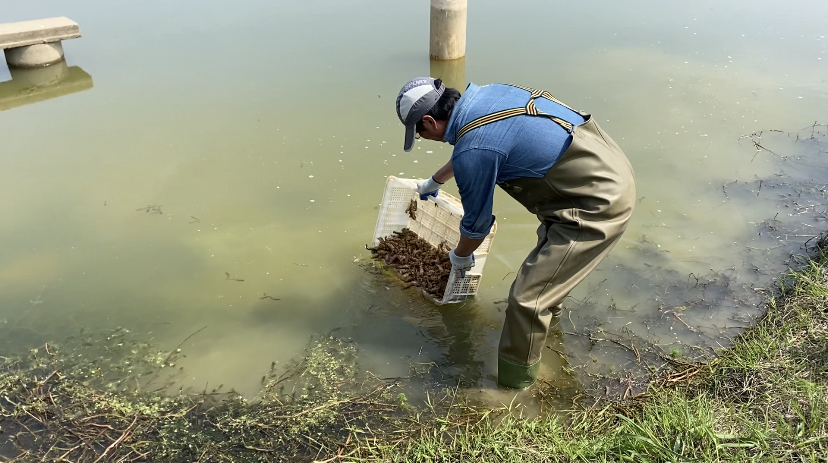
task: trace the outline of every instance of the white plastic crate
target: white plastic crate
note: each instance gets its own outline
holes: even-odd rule
[[[436,248],[444,241],[453,249],[460,240],[459,225],[464,214],[460,200],[441,190],[436,198],[430,196],[424,201],[419,199],[419,195],[416,191],[416,180],[388,176],[374,234],[372,246],[378,246],[379,240],[407,227]],[[496,233],[496,222],[489,234],[478,249],[474,252],[475,266],[462,277],[453,270],[450,275],[444,296],[441,300],[435,299],[438,304],[461,302],[476,295],[482,277],[482,273]],[[406,211],[412,199],[417,201],[416,219],[411,219]]]

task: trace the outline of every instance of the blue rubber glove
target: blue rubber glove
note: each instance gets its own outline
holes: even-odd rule
[[[468,271],[475,266],[474,254],[464,257],[457,256],[454,249],[450,251],[449,256],[452,266],[453,270],[457,270],[459,273],[461,278],[465,278],[465,272]]]
[[[433,177],[430,177],[428,180],[418,181],[416,190],[420,195],[420,200],[426,200],[428,196],[436,197],[438,193],[439,189],[443,184],[435,181]]]

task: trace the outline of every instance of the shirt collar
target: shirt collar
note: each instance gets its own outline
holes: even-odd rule
[[[465,92],[457,102],[448,122],[445,134],[444,135],[444,140],[452,145],[456,144],[456,134],[461,128],[460,121],[464,119],[461,115],[465,110],[468,105],[473,99],[480,87],[472,83],[469,83]]]

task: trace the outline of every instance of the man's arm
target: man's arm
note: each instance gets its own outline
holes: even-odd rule
[[[433,176],[434,181],[443,184],[449,180],[454,177],[452,161],[451,162],[451,158],[447,163],[436,172]]]
[[[482,243],[486,239],[473,239],[462,236],[455,250],[455,254],[460,257],[466,257],[472,254]],[[440,183],[444,183],[454,177],[453,166],[451,159],[446,164],[437,171],[433,176],[434,180]]]
[[[490,150],[479,150],[475,149],[462,152],[453,156],[453,162],[458,162],[458,169],[456,179],[464,210],[464,215],[460,225],[460,239],[454,251],[456,257],[468,257],[480,246],[487,236],[494,221],[492,213],[494,191],[498,167],[501,155],[497,152]]]
[[[455,250],[455,254],[459,257],[466,257],[470,255],[481,245],[485,238],[479,239],[473,239],[461,236],[458,244]]]

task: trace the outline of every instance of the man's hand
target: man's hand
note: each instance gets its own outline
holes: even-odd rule
[[[436,181],[431,177],[427,180],[418,181],[416,190],[420,195],[420,200],[426,200],[428,196],[432,196],[436,197],[439,189],[443,184]]]
[[[460,257],[455,253],[456,249],[450,250],[449,257],[452,265],[452,269],[458,271],[461,278],[465,277],[465,272],[470,270],[475,264],[474,257],[473,253],[465,257]]]

